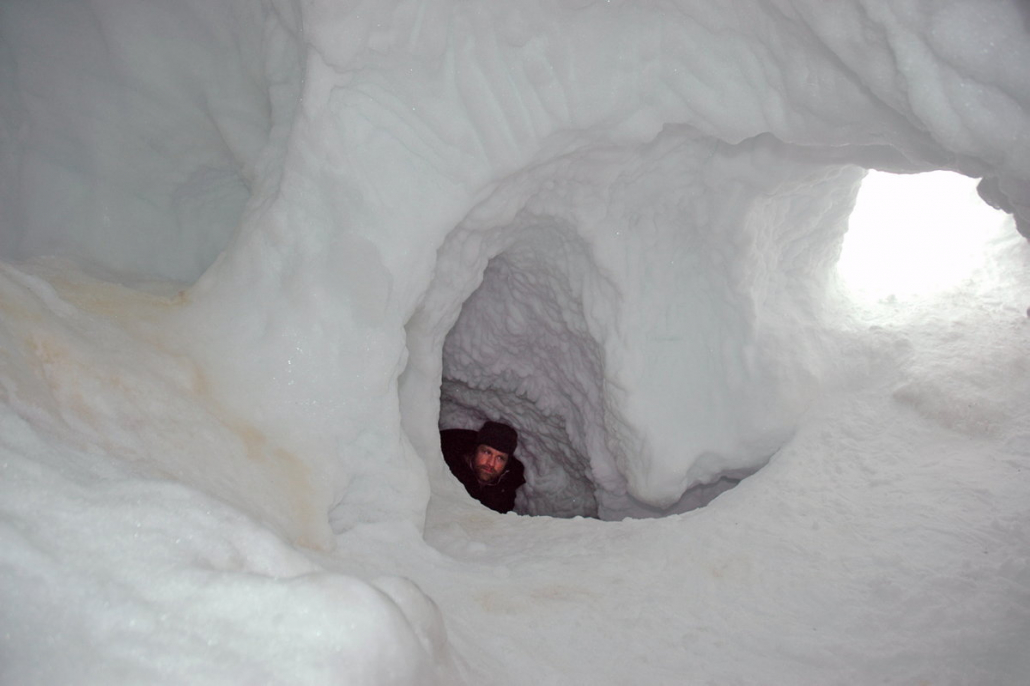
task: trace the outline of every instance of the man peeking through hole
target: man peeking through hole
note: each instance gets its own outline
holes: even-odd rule
[[[450,469],[471,496],[493,510],[503,513],[510,512],[514,507],[516,492],[525,482],[523,465],[514,455],[517,444],[517,431],[507,424],[487,421],[478,432],[464,429],[449,429],[441,431],[441,445],[443,456]]]

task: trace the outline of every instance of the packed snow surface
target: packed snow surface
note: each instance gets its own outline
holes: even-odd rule
[[[1025,684],[1030,670],[1030,318],[1030,248],[1030,53],[1030,13],[1019,0],[554,2],[199,0],[10,0],[0,5],[0,645],[0,684],[916,684]],[[475,427],[486,418],[516,425],[528,477],[513,514],[498,515],[469,500],[439,456],[439,427]],[[870,169],[909,174],[942,169],[965,175],[926,196],[910,185],[873,216],[865,200],[889,180]],[[977,178],[980,197],[1003,211],[967,210]],[[962,198],[921,234],[912,225]],[[917,249],[902,258],[901,237],[915,235]],[[865,223],[894,242],[874,244]]]

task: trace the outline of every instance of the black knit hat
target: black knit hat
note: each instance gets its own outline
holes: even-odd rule
[[[510,426],[506,424],[489,421],[482,426],[477,435],[477,445],[486,445],[510,456],[513,454],[517,446],[517,432]]]

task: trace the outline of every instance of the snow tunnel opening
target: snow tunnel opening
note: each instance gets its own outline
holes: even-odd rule
[[[991,243],[1013,236],[1010,215],[987,205],[977,192],[978,180],[951,171],[937,171],[914,174],[896,174],[871,170],[862,182],[848,224],[837,266],[837,273],[851,303],[858,310],[879,313],[925,302],[976,278],[976,273],[988,262]],[[928,245],[932,250],[932,258],[928,257]]]
[[[724,470],[686,489],[678,501],[664,510],[633,499],[626,491],[626,477],[617,471],[617,451],[627,454],[639,448],[619,440],[628,432],[611,428],[619,421],[608,405],[612,389],[606,387],[605,361],[597,322],[588,315],[617,298],[591,256],[588,243],[572,227],[557,219],[519,216],[514,223],[515,238],[487,260],[480,283],[465,300],[442,346],[438,429],[479,429],[485,421],[502,421],[516,428],[520,435],[516,456],[524,464],[526,484],[517,492],[515,514],[567,518],[579,516],[617,521],[626,517],[662,517],[703,507],[759,469],[752,468]]]
[[[516,239],[488,260],[479,285],[465,301],[443,344],[439,428],[478,429],[487,419],[508,423],[519,432],[516,456],[525,466],[526,484],[519,490],[514,511],[519,514],[565,517],[598,517],[588,443],[601,418],[603,368],[601,350],[590,331],[583,309],[584,282],[597,277],[583,241],[570,228],[554,220],[524,219]]]

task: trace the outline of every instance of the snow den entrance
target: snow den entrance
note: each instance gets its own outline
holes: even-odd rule
[[[985,262],[987,244],[1011,232],[1009,214],[987,206],[977,192],[977,180],[947,171],[902,175],[871,171],[863,181],[842,248],[837,270],[857,304],[871,304],[877,302],[902,303],[925,299],[955,287],[971,277]]]
[[[406,331],[412,369],[401,380],[402,409],[409,433],[427,454],[431,446],[416,423],[434,375],[439,386],[439,427],[475,429],[486,419],[506,421],[520,432],[519,456],[526,465],[527,482],[515,506],[521,514],[598,517],[607,520],[675,514],[699,507],[762,467],[790,436],[795,422],[834,363],[824,338],[819,304],[825,295],[861,169],[798,158],[794,150],[767,136],[728,145],[686,128],[669,128],[642,151],[631,146],[586,147],[509,177],[448,234],[438,251],[434,279]]]
[[[515,426],[519,432],[518,458],[526,465],[527,483],[520,491],[516,511],[525,514],[597,517],[597,510],[586,435],[588,425],[602,421],[602,362],[600,349],[588,328],[583,311],[583,281],[598,278],[580,239],[569,229],[551,221],[521,228],[517,239],[487,263],[480,285],[463,304],[460,315],[443,344],[440,428],[477,428],[487,419],[499,419]]]
[[[617,490],[625,498],[625,480],[613,466],[623,459],[612,452],[631,449],[619,440],[618,420],[606,405],[612,389],[605,389],[604,354],[584,308],[603,308],[617,297],[592,260],[586,243],[560,220],[520,217],[506,234],[518,236],[487,262],[478,286],[465,301],[443,344],[439,428],[477,428],[486,420],[503,420],[519,430],[519,447],[516,454],[526,467],[527,484],[521,488],[516,503],[517,514],[618,519],[626,514],[599,506],[598,498]],[[669,514],[702,507],[755,470],[739,469],[719,475],[709,482],[689,488],[674,508],[663,512],[638,502],[632,516]]]

